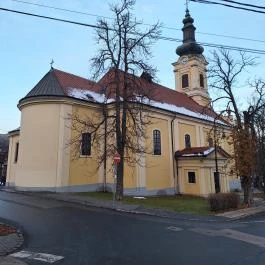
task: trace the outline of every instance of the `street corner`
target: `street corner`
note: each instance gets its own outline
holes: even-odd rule
[[[0,265],[27,265],[26,263],[11,257],[0,257]]]
[[[257,206],[255,206],[247,208],[236,210],[226,212],[219,214],[218,214],[215,216],[224,217],[231,220],[236,220],[241,219],[263,213],[265,212],[265,204]]]
[[[3,256],[5,256],[15,251],[20,248],[23,244],[24,243],[24,239],[23,235],[21,231],[15,227],[7,224],[5,223],[0,223],[0,257]],[[0,261],[0,265],[2,264]]]

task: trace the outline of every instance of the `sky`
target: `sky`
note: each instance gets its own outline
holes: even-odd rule
[[[20,112],[17,108],[18,101],[25,96],[50,69],[50,61],[54,61],[53,67],[58,69],[87,78],[91,77],[90,58],[94,56],[97,49],[94,30],[90,28],[21,15],[0,10],[0,133],[5,133],[20,126]],[[265,22],[265,14],[261,14],[214,5],[208,5],[190,2],[189,7],[191,15],[195,20],[194,24],[197,28],[196,35],[196,40],[200,42],[220,44],[264,50],[265,34],[264,28]],[[88,13],[84,15],[36,6],[12,0],[0,0],[0,8],[5,8],[91,24],[95,24],[98,16],[112,17],[109,7],[109,3],[118,2],[110,0],[23,0],[29,2]],[[185,0],[137,0],[134,10],[135,16],[145,24],[153,24],[159,21],[163,24],[162,35],[182,40],[182,20],[185,14]],[[153,56],[149,61],[158,68],[157,78],[160,84],[174,89],[174,76],[172,63],[179,59],[174,50],[182,43],[160,40],[152,48]],[[257,57],[257,65],[245,73],[237,89],[237,100],[243,105],[251,96],[250,91],[245,85],[246,80],[265,76],[265,55],[256,55],[252,54]],[[264,0],[240,0],[241,2],[264,6]],[[257,40],[253,41],[210,35],[208,33]],[[204,55],[208,58],[213,48],[205,48]]]

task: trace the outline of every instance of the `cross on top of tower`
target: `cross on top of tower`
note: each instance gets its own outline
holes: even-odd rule
[[[50,63],[51,67],[52,70],[53,68],[54,60],[52,59]]]
[[[185,6],[186,4],[186,10],[190,9],[189,8],[189,0],[186,0]]]

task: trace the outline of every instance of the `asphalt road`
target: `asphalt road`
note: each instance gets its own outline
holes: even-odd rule
[[[261,215],[241,221],[220,223],[212,222],[203,222],[181,221],[137,215],[124,214],[111,211],[103,210],[50,200],[41,199],[34,197],[11,193],[2,192],[0,194],[0,218],[8,220],[13,224],[17,225],[23,230],[25,237],[25,244],[23,250],[33,252],[64,256],[63,260],[55,262],[54,264],[75,265],[109,265],[144,264],[189,265],[194,264],[211,265],[265,265],[265,215]],[[49,263],[27,259],[20,259],[29,264],[40,265]]]

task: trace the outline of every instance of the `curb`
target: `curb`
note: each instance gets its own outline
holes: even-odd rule
[[[173,212],[174,216],[170,216],[170,212],[167,214],[159,213],[155,213],[138,210],[129,210],[123,209],[118,207],[114,209],[111,207],[101,205],[97,205],[89,202],[77,199],[60,198],[51,196],[44,194],[29,192],[15,190],[2,189],[1,191],[7,192],[10,193],[16,193],[24,195],[42,198],[52,200],[71,203],[78,204],[84,206],[95,208],[108,210],[125,213],[132,214],[136,214],[156,217],[172,219],[176,220],[189,221],[193,221],[193,222],[197,221],[213,223],[216,222],[231,222],[239,220],[246,218],[250,216],[254,216],[263,212],[265,212],[265,208],[261,211],[253,212],[249,214],[245,213],[238,216],[233,217],[229,217],[224,215],[214,215],[216,219],[196,218],[195,216],[194,218],[190,217],[178,216]]]
[[[238,220],[246,218],[251,216],[255,216],[257,215],[265,212],[265,203],[262,205],[251,208],[236,210],[232,212],[228,212],[216,215],[219,217],[223,217],[228,218],[232,221],[233,220]],[[234,217],[233,215],[234,212]],[[233,216],[228,216],[231,215]]]
[[[170,216],[170,211],[169,214],[155,213],[148,212],[144,211],[130,210],[123,209],[118,207],[114,209],[111,207],[104,206],[100,205],[96,205],[92,203],[89,202],[76,199],[72,199],[53,197],[48,195],[44,195],[39,193],[34,193],[30,192],[28,193],[24,191],[10,190],[5,190],[7,189],[3,190],[2,191],[10,193],[16,193],[24,195],[42,198],[50,200],[52,200],[71,203],[77,204],[88,207],[107,210],[119,212],[121,213],[134,214],[157,217],[164,218],[168,218],[168,219],[185,221],[198,222],[198,221],[205,222],[213,223],[216,222],[230,222],[234,220],[230,219],[225,218],[227,217],[222,217],[216,216],[217,219],[191,218],[189,217],[175,216]],[[174,212],[171,213],[175,214]]]

